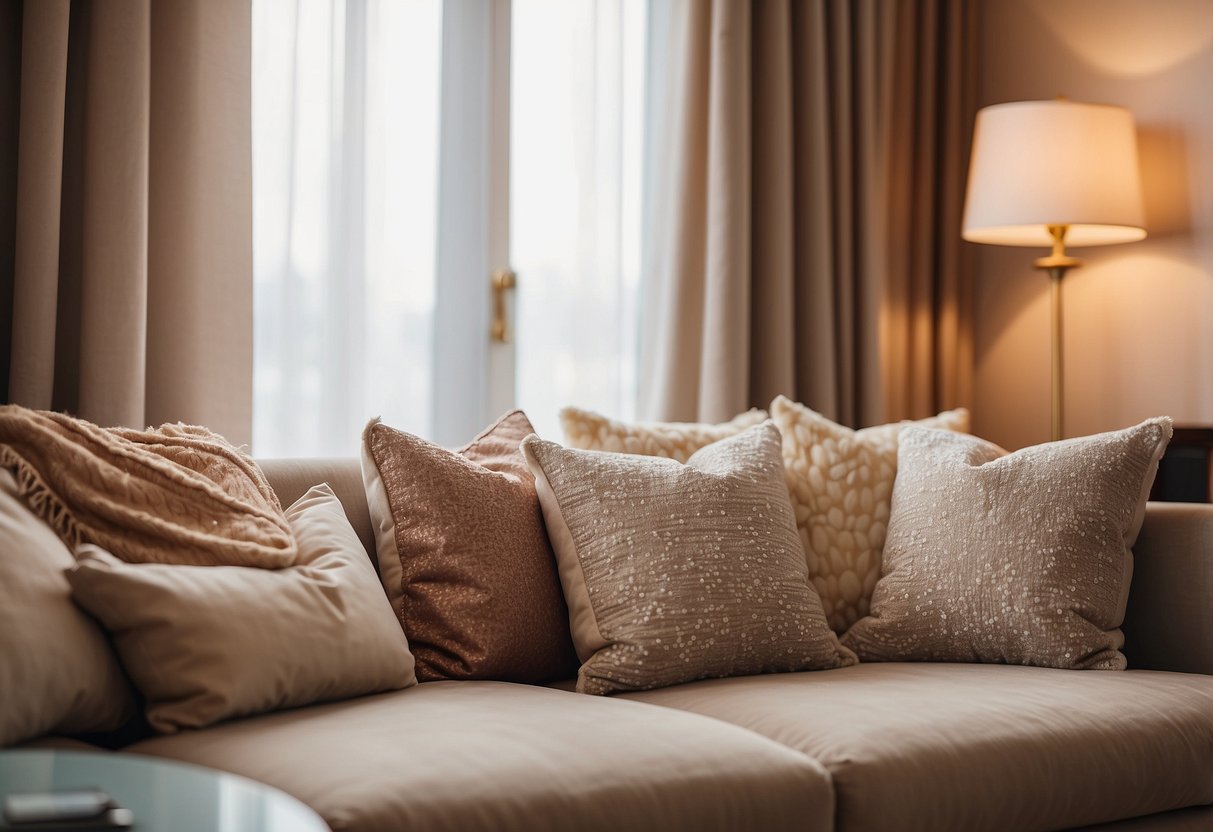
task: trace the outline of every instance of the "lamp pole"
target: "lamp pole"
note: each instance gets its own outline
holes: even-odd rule
[[[1052,251],[1050,255],[1034,261],[1034,267],[1046,271],[1050,279],[1051,289],[1052,324],[1051,328],[1052,342],[1052,440],[1056,441],[1064,438],[1064,352],[1062,282],[1068,270],[1082,265],[1082,261],[1067,255],[1065,251],[1065,236],[1068,230],[1067,225],[1049,225],[1048,229],[1052,239]]]

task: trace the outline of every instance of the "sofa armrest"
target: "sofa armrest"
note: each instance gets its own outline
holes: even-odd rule
[[[1134,547],[1134,567],[1124,629],[1126,643],[1124,650],[1131,668],[1213,674],[1213,504],[1163,503],[1148,503],[1142,531]]]

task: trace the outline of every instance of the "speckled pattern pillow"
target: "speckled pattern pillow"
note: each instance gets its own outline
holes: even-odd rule
[[[1144,519],[1146,500],[1172,431],[1170,419],[1157,417],[1129,429],[1030,447],[1010,454],[978,438],[916,427],[903,430],[882,577],[876,587],[870,615],[856,623],[842,640],[865,661],[993,662],[1079,669],[1124,669],[1122,624],[1132,571],[1132,548]]]
[[[535,480],[572,620],[574,643],[582,663],[576,689],[595,694],[662,687],[701,678],[837,667],[855,662],[828,627],[818,599],[808,581],[783,478],[778,431],[768,422],[701,449],[685,463],[636,455],[575,451],[530,435],[521,445]]]
[[[738,433],[767,419],[768,415],[764,410],[752,409],[720,424],[667,422],[643,422],[629,423],[609,418],[590,411],[566,406],[559,415],[567,446],[579,449],[627,453],[668,458],[684,463],[700,448]]]
[[[811,579],[822,601],[830,625],[839,635],[868,612],[871,595],[880,576],[881,556],[889,514],[889,502],[897,469],[898,435],[909,424],[967,432],[970,414],[964,409],[951,410],[917,422],[901,422],[870,427],[856,431],[836,423],[798,403],[781,396],[772,401],[770,416],[783,435],[783,456],[789,492]]]

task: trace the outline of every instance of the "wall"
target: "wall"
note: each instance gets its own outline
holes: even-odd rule
[[[1117,104],[1131,109],[1137,120],[1149,239],[1137,244],[1071,250],[1087,263],[1067,276],[1064,288],[1066,361],[1066,433],[1071,436],[1128,426],[1150,415],[1169,414],[1180,424],[1213,424],[1213,0],[990,0],[984,2],[979,64],[979,105],[1064,95],[1073,100]],[[1050,432],[1049,296],[1047,278],[1030,264],[1043,250],[982,245],[977,248],[974,431],[1010,449],[1047,440]]]

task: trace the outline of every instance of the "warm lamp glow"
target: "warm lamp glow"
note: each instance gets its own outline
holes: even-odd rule
[[[1065,246],[1074,247],[1131,242],[1144,238],[1142,201],[1134,122],[1131,112],[1119,107],[1057,100],[1005,103],[984,108],[977,114],[962,234],[970,242],[1047,248],[1054,242],[1048,226],[1066,226]]]
[[[1126,109],[1112,106],[1075,103],[1062,100],[1017,102],[986,107],[977,114],[962,234],[970,242],[1051,248],[1051,253],[1033,262],[1050,277],[1052,304],[1052,439],[1064,437],[1062,282],[1067,271],[1081,265],[1081,261],[1068,255],[1065,248],[1131,242],[1144,238],[1142,200],[1133,117]]]

